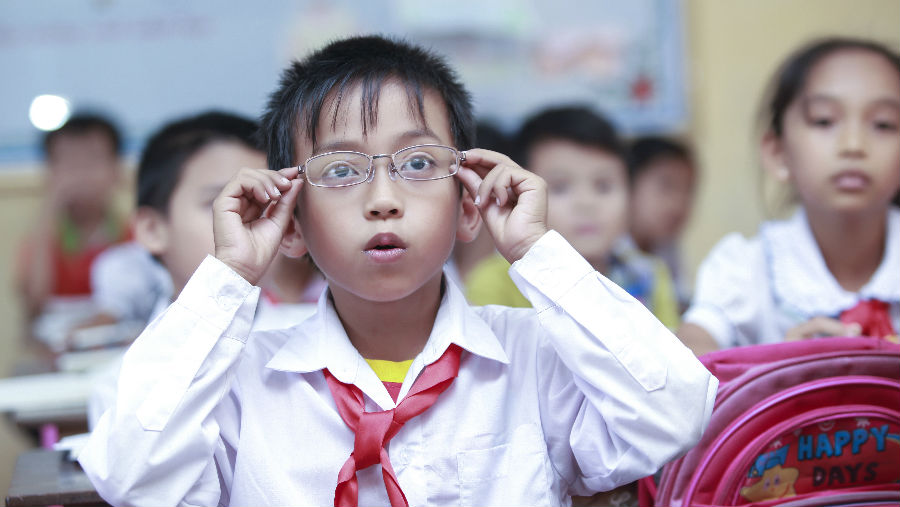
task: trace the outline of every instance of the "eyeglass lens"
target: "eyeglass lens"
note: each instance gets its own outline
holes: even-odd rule
[[[404,179],[413,180],[428,180],[439,179],[451,176],[458,170],[458,152],[450,147],[425,145],[404,148],[393,155],[394,170]],[[306,163],[306,177],[312,184],[331,187],[352,185],[366,181],[369,175],[370,158],[364,154],[352,152],[335,152],[313,157]]]

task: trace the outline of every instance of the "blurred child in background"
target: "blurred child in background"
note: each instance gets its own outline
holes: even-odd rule
[[[259,146],[258,127],[254,121],[228,113],[210,112],[170,122],[152,136],[145,147],[138,167],[135,230],[137,245],[129,245],[107,253],[94,276],[100,283],[104,301],[118,301],[114,308],[111,303],[106,306],[117,315],[139,315],[149,308],[148,319],[163,311],[181,291],[193,272],[207,256],[214,252],[212,213],[212,202],[228,181],[243,167],[258,168],[266,167],[265,155]],[[257,329],[283,326],[300,320],[314,311],[313,303],[324,288],[324,280],[306,259],[288,259],[278,255],[269,270],[276,276],[267,276],[254,324]],[[89,405],[89,418],[91,426],[114,401],[116,380],[120,363],[116,361],[96,383]],[[131,283],[115,284],[117,279],[130,279]],[[144,257],[152,257],[149,265]]]
[[[834,335],[864,335],[895,338],[900,320],[900,210],[890,204],[900,188],[900,57],[895,51],[867,40],[828,38],[801,48],[782,65],[774,80],[765,113],[765,132],[761,141],[762,162],[768,171],[779,181],[792,186],[800,205],[790,219],[764,222],[757,236],[749,240],[737,234],[728,235],[712,250],[699,269],[694,299],[678,336],[698,354],[719,348]]]
[[[695,161],[690,150],[684,143],[661,137],[645,137],[634,140],[630,145],[628,155],[628,168],[631,185],[629,213],[631,238],[641,251],[656,256],[665,262],[674,280],[680,308],[683,312],[689,302],[690,285],[682,268],[680,250],[678,242],[690,215],[697,178]]]
[[[517,161],[546,180],[548,185],[548,224],[570,242],[594,267],[651,309],[658,319],[672,329],[678,324],[677,302],[670,274],[662,261],[640,253],[627,238],[629,188],[624,149],[612,125],[600,115],[582,106],[546,109],[526,121],[515,139]],[[470,275],[467,286],[467,296],[472,304],[498,304],[523,307],[530,305],[517,289],[508,275],[509,264],[500,256],[492,256],[476,267]]]
[[[90,267],[96,257],[109,246],[127,239],[130,233],[124,213],[117,213],[114,204],[115,189],[120,180],[120,134],[115,125],[108,119],[98,115],[74,115],[60,128],[45,135],[43,145],[47,166],[45,189],[46,198],[30,234],[20,248],[17,275],[17,285],[29,324],[29,333],[58,353],[65,347],[65,339],[70,328],[94,313],[90,301]]]

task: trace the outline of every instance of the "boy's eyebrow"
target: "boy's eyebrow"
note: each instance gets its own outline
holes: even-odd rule
[[[434,141],[440,142],[439,136],[433,131],[427,127],[407,131],[397,136],[397,140],[395,149],[400,149],[413,144],[420,142],[425,138],[429,138]],[[313,154],[319,154],[334,151],[366,151],[362,149],[361,142],[355,140],[339,139],[314,147]]]

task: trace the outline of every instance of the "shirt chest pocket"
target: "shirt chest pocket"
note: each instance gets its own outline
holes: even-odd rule
[[[552,472],[545,443],[540,432],[534,425],[528,424],[516,428],[508,442],[484,449],[463,450],[457,453],[457,467],[461,505],[551,505]]]

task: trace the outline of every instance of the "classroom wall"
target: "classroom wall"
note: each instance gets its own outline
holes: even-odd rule
[[[760,171],[755,153],[753,130],[757,102],[775,65],[795,46],[810,37],[831,33],[870,36],[899,47],[900,0],[684,0],[692,115],[687,133],[695,142],[703,174],[694,217],[685,237],[686,259],[692,269],[723,234],[732,230],[751,235],[765,214],[760,193]],[[12,270],[16,241],[26,232],[40,205],[40,180],[36,166],[0,167],[0,293],[0,366],[0,377],[9,374],[19,354],[18,343],[21,325],[17,303],[12,291]],[[25,442],[5,420],[0,420],[0,494],[7,490],[16,454],[25,448]]]
[[[18,167],[10,169],[12,173],[0,172],[0,235],[3,239],[0,243],[0,310],[0,320],[3,324],[0,328],[0,377],[9,375],[19,355],[18,339],[21,322],[19,307],[12,291],[12,265],[14,258],[14,248],[19,237],[23,234],[36,210],[39,201],[33,168]],[[3,499],[9,484],[16,454],[27,448],[27,443],[13,426],[4,418],[0,418],[0,492]]]

